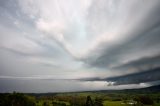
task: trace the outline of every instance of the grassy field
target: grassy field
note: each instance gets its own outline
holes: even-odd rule
[[[121,104],[124,102],[120,101],[104,101],[103,104],[105,106],[127,106],[125,104]]]
[[[160,106],[160,103],[156,103],[156,101],[153,106]]]
[[[103,101],[103,106],[134,106],[133,104],[126,104],[122,102],[124,101]],[[145,106],[160,106],[160,103],[156,103],[156,102],[152,105],[142,105]],[[136,104],[135,106],[138,106]]]

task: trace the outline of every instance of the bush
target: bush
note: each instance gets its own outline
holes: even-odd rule
[[[133,99],[136,100],[138,102],[140,102],[145,105],[153,105],[154,102],[153,101],[150,97],[144,96],[138,96],[140,97]]]

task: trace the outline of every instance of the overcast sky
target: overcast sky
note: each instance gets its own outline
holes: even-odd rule
[[[77,91],[92,90],[123,89],[140,88],[160,84],[160,6],[160,0],[80,0],[0,0],[0,92],[10,92],[14,91],[27,92],[54,92]]]

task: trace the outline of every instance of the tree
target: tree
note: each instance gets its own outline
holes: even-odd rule
[[[94,106],[103,106],[102,102],[103,100],[99,98],[96,98],[94,104]]]
[[[86,105],[87,106],[93,106],[93,104],[92,100],[90,96],[87,96]]]
[[[4,94],[3,97],[0,97],[0,106],[35,106],[35,99],[33,97],[25,95],[21,93],[17,93],[15,92],[12,94]]]

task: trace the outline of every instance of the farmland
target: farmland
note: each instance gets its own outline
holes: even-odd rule
[[[44,106],[160,106],[160,94],[159,90],[152,89],[150,90],[143,89],[141,90],[133,90],[105,91],[95,91],[77,92],[57,93],[24,93],[19,93],[15,92],[11,93],[1,93],[0,96],[0,106]]]

